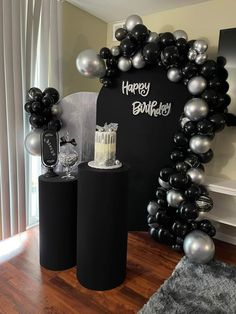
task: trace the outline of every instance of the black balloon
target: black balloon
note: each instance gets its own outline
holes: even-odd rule
[[[219,132],[224,129],[225,125],[225,119],[223,114],[214,114],[209,117],[209,120],[213,123],[214,131],[215,132]]]
[[[117,68],[118,60],[115,58],[111,58],[106,60],[106,64],[107,68],[115,68],[116,69]]]
[[[199,198],[201,194],[201,190],[199,186],[198,185],[193,183],[193,184],[186,189],[185,194],[186,198],[192,201],[193,201]]]
[[[117,72],[118,72],[116,68],[107,68],[106,73],[106,77],[112,77],[116,76]]]
[[[197,75],[198,71],[198,68],[196,64],[191,62],[187,63],[182,69],[182,73],[184,77],[184,78],[188,79],[192,78],[192,77]]]
[[[204,91],[201,97],[206,101],[209,105],[214,107],[215,106],[218,104],[218,100],[219,96],[217,92],[215,90],[211,89],[208,89]]]
[[[175,150],[172,151],[170,156],[171,160],[175,162],[179,161],[183,161],[185,157],[185,155],[183,151],[175,149]]]
[[[181,173],[186,173],[187,171],[190,167],[187,163],[183,162],[179,162],[177,163],[176,164],[176,170]]]
[[[186,54],[189,48],[189,46],[187,42],[184,38],[180,38],[176,40],[176,47],[177,47],[180,54]]]
[[[177,147],[184,147],[184,148],[188,146],[188,138],[183,134],[185,133],[179,132],[178,132],[174,134],[174,143],[175,143]]]
[[[190,137],[196,134],[197,132],[197,128],[196,123],[192,121],[187,121],[189,122],[185,123],[183,128],[184,134]]]
[[[155,216],[149,215],[147,219],[147,224],[148,222],[149,227],[157,227],[158,226]]]
[[[228,73],[226,69],[222,67],[218,67],[217,70],[217,76],[222,80],[226,80],[228,77]]]
[[[160,55],[160,48],[158,44],[153,42],[149,42],[151,43],[146,44],[143,49],[143,57],[145,61],[149,64],[153,64],[157,63],[159,59],[158,59]]]
[[[104,47],[100,49],[100,54],[101,58],[105,59],[109,59],[112,55],[110,49],[106,47]]]
[[[38,114],[38,115],[42,113],[44,108],[44,106],[42,102],[36,101],[34,102],[33,102],[31,107],[33,112],[36,114]]]
[[[217,70],[217,65],[215,61],[211,60],[207,60],[201,67],[200,73],[206,78],[209,79],[214,78],[212,77],[216,76]]]
[[[49,107],[53,105],[54,103],[54,98],[50,95],[46,94],[48,95],[45,95],[42,99],[42,103],[43,103],[45,107]]]
[[[224,109],[230,104],[231,100],[230,96],[227,94],[219,94],[218,97],[217,108],[223,107]]]
[[[118,28],[115,32],[115,37],[118,41],[122,41],[127,35],[128,33],[126,29],[122,28]]]
[[[200,134],[203,134],[212,133],[214,129],[213,123],[210,121],[206,119],[204,119],[200,121],[197,124],[197,129]]]
[[[159,39],[159,40],[163,48],[164,47],[174,45],[176,40],[175,39],[174,35],[173,34],[169,32],[167,32],[160,34]]]
[[[49,87],[45,89],[43,93],[43,95],[47,95],[53,98],[53,104],[57,103],[60,97],[60,96],[58,92],[55,88],[51,87]]]
[[[37,87],[33,87],[29,89],[28,94],[29,99],[35,101],[40,101],[42,99],[43,95],[42,91],[38,88]]]
[[[62,123],[61,120],[57,119],[55,120],[53,120],[48,123],[48,128],[54,130],[58,132],[61,128],[62,127]]]
[[[206,233],[207,233],[212,229],[212,225],[210,221],[206,219],[199,221],[198,224],[198,228],[202,231]]]
[[[217,65],[220,67],[224,67],[226,64],[226,58],[222,56],[218,56],[217,59]]]
[[[177,47],[175,46],[169,46],[165,48],[164,49],[162,53],[163,58],[162,60],[164,65],[169,66],[177,66],[179,63],[179,52]]]
[[[127,57],[131,57],[136,51],[137,50],[135,42],[129,38],[126,38],[122,40],[120,44],[121,51],[123,56]]]
[[[169,182],[172,187],[176,189],[184,189],[188,186],[189,182],[189,177],[182,173],[175,173],[177,174],[172,174],[170,177]]]
[[[208,191],[206,187],[202,185],[199,185],[199,186],[201,190],[201,195],[207,195],[205,196],[209,195]]]
[[[29,119],[30,124],[35,128],[41,128],[43,125],[44,124],[44,120],[42,116],[34,114],[32,114]]]
[[[162,227],[158,227],[160,228],[157,228],[158,232],[158,241],[164,243],[171,245],[174,243],[174,236],[166,229]]]
[[[167,214],[168,213],[164,210],[159,210],[156,215],[156,217],[155,217],[158,224],[165,226],[167,226],[171,224],[172,220]]]
[[[181,219],[189,220],[193,220],[197,218],[198,216],[198,211],[194,205],[193,203],[187,202],[182,202],[177,210],[179,215]]]
[[[197,221],[196,221],[192,220],[194,221],[189,221],[188,224],[188,228],[190,232],[194,230],[198,229],[198,225]]]
[[[184,239],[180,237],[176,237],[176,242],[175,240],[176,244],[177,244],[182,246],[184,241]]]
[[[214,237],[216,233],[216,230],[214,226],[212,224],[212,227],[207,231],[209,232],[207,232],[210,237]]]
[[[214,155],[213,150],[211,149],[209,149],[206,153],[198,154],[199,158],[202,163],[207,163],[211,161]]]
[[[44,119],[44,124],[47,124],[52,118],[52,112],[50,107],[47,107],[43,110],[42,115]]]
[[[110,77],[106,77],[106,76],[102,78],[100,78],[100,82],[102,83],[104,87],[108,87],[112,86],[112,81]]]
[[[30,114],[33,113],[32,108],[32,102],[31,101],[27,101],[29,102],[25,103],[24,108],[26,112]]]
[[[188,225],[180,222],[179,221],[175,221],[172,226],[172,230],[175,235],[181,237],[185,237],[186,233],[187,235],[188,229]]]
[[[146,26],[142,24],[138,24],[132,29],[131,34],[138,42],[142,42],[146,40],[148,35],[148,30]]]
[[[186,163],[191,167],[195,167],[195,168],[199,166],[200,162],[198,156],[194,155],[195,154],[192,154],[188,155],[185,159],[185,163]]]
[[[215,77],[208,82],[209,87],[213,89],[222,93],[226,93],[227,92],[229,88],[229,84],[225,81],[222,81],[219,77]]]
[[[174,244],[171,246],[173,250],[180,252],[184,251],[183,250],[183,246],[179,244]]]
[[[158,199],[162,199],[166,200],[166,190],[163,188],[159,187],[158,189],[157,187],[156,196]]]
[[[192,48],[193,48],[193,45],[196,40],[195,39],[193,40],[189,40],[188,43],[189,47]]]
[[[164,208],[168,205],[166,199],[161,198],[157,198],[156,203],[161,207],[159,208]]]
[[[199,211],[208,212],[213,208],[213,201],[211,197],[207,195],[202,195],[198,197],[196,201],[196,204]]]

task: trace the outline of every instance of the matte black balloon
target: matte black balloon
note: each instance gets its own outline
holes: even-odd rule
[[[214,128],[213,127],[213,123],[210,121],[206,119],[204,119],[200,121],[197,124],[197,129],[200,134],[205,134],[213,132]]]
[[[187,147],[188,145],[188,138],[183,134],[185,133],[179,132],[178,132],[174,134],[174,143],[175,143],[177,147]]]
[[[172,230],[175,235],[180,237],[184,237],[187,234],[188,230],[188,225],[186,224],[180,223],[179,221],[175,221],[172,226]]]
[[[180,54],[186,54],[189,48],[189,46],[187,42],[184,38],[180,38],[176,40],[176,47],[177,47]]]
[[[44,120],[42,116],[34,114],[32,114],[29,119],[30,124],[35,128],[41,128],[43,125],[44,124]]]
[[[190,136],[190,137],[196,134],[197,132],[197,127],[196,122],[192,121],[188,121],[188,122],[184,124],[183,130],[185,135]]]
[[[194,205],[195,204],[193,204],[189,202],[182,202],[180,206],[178,210],[179,210],[179,214],[181,219],[192,220],[196,219],[198,216],[198,211]]]
[[[199,186],[198,185],[193,183],[193,184],[186,189],[185,194],[186,198],[193,201],[199,198],[201,194],[201,190]]]
[[[44,106],[42,102],[36,101],[34,102],[33,102],[31,107],[33,112],[36,114],[38,114],[38,115],[42,113],[44,108]]]
[[[187,163],[190,167],[195,168],[199,166],[200,162],[198,156],[194,155],[195,154],[192,154],[188,155],[185,159],[185,163]]]
[[[160,173],[160,177],[163,181],[168,182],[171,175],[175,173],[175,169],[168,167],[161,169]]]
[[[160,48],[158,44],[153,42],[149,42],[151,43],[146,44],[143,49],[143,57],[145,61],[149,64],[155,64],[159,60],[158,58],[160,55]]]
[[[102,78],[101,77],[100,81],[103,85],[105,87],[111,87],[112,85],[112,81],[110,77],[106,77],[106,76]]]
[[[185,153],[183,151],[175,149],[175,150],[172,151],[170,156],[171,160],[176,162],[179,161],[183,161],[185,157]]]
[[[128,33],[126,29],[122,28],[118,28],[115,32],[115,37],[118,41],[122,41],[127,35]]]
[[[132,29],[131,34],[138,42],[142,42],[146,40],[148,35],[148,30],[146,26],[142,24],[138,24]]]
[[[100,53],[99,53],[102,59],[107,59],[111,58],[112,55],[110,49],[106,47],[104,47],[100,49]]]
[[[166,47],[169,46],[174,45],[176,40],[175,39],[174,35],[173,34],[169,32],[165,32],[165,33],[160,34],[159,38],[160,44],[161,42],[162,47]]]
[[[121,51],[123,56],[126,57],[131,57],[135,52],[137,48],[136,49],[136,44],[130,39],[128,38],[126,38],[122,40],[120,44]]]
[[[157,212],[156,216],[156,220],[158,224],[165,226],[167,226],[171,224],[172,220],[167,214],[166,211],[162,210],[161,210]]]
[[[165,48],[164,47],[163,54],[163,63],[167,66],[177,66],[179,63],[179,52],[177,47],[175,46],[169,46]]]
[[[106,77],[111,77],[109,78],[116,76],[118,72],[119,71],[115,68],[107,68],[106,71]]]
[[[178,189],[184,189],[188,186],[189,182],[189,178],[185,174],[179,173],[175,173],[177,174],[172,174],[170,177],[169,182],[172,187]]]
[[[199,186],[201,190],[201,195],[205,195],[208,196],[209,194],[209,193],[206,187],[202,185],[199,185]]]
[[[54,130],[58,132],[61,128],[62,127],[62,123],[61,120],[57,119],[55,120],[53,120],[48,123],[48,128]]]
[[[217,70],[217,75],[220,79],[224,81],[225,80],[228,78],[228,73],[226,69],[222,67],[218,67]]]
[[[211,161],[213,158],[214,154],[212,150],[213,149],[209,149],[206,153],[198,154],[199,157],[201,162],[203,163],[207,163]]]
[[[177,163],[176,164],[176,170],[181,173],[186,173],[187,171],[190,167],[187,163],[183,162],[179,162]]]
[[[118,60],[115,58],[111,58],[106,60],[106,64],[107,68],[117,68]]]
[[[208,89],[204,91],[201,97],[206,101],[209,105],[214,107],[215,106],[218,104],[218,94],[215,90],[211,89]]]
[[[211,60],[207,60],[201,67],[200,73],[206,78],[209,79],[215,76],[216,76],[217,70],[217,65],[215,61]]]
[[[156,196],[158,199],[162,199],[166,200],[166,190],[163,188],[159,187],[158,189],[157,187]]]
[[[57,103],[60,97],[59,93],[56,89],[52,87],[49,87],[45,89],[43,93],[43,95],[47,95],[53,98],[53,104]]]
[[[29,102],[25,103],[24,108],[26,112],[30,114],[33,113],[32,108],[32,102],[31,101],[27,101]]]
[[[43,95],[42,91],[38,88],[37,87],[33,87],[29,89],[28,94],[29,99],[35,101],[40,101],[42,99]]]
[[[222,56],[218,56],[217,58],[217,62],[216,60],[218,66],[220,67],[224,67],[225,66],[227,62],[225,57]]]
[[[225,125],[225,119],[223,115],[221,114],[214,114],[209,117],[209,120],[213,123],[214,129],[215,132],[219,132],[224,129]]]
[[[54,103],[54,98],[51,96],[47,94],[48,95],[46,95],[42,98],[42,102],[44,105],[44,107],[51,107]]]
[[[196,64],[191,62],[187,63],[182,69],[182,73],[185,78],[188,79],[192,78],[192,77],[197,75],[198,73],[198,68]]]

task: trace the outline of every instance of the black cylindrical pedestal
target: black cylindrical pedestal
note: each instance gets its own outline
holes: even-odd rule
[[[62,270],[70,268],[76,265],[76,229],[77,207],[77,179],[71,180],[66,180],[59,177],[51,177],[39,176],[39,217],[40,225],[39,223],[40,233],[40,265],[51,270]]]
[[[77,245],[77,277],[80,283],[87,288],[95,290],[104,290],[111,289],[119,285],[124,281],[126,274],[127,240],[127,201],[128,179],[128,169],[127,165],[115,170],[102,170],[90,168],[86,163],[79,165],[78,182]]]

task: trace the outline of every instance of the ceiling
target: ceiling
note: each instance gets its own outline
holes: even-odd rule
[[[210,0],[66,0],[75,5],[93,15],[107,22],[111,22],[123,20],[128,16],[132,14],[145,15],[157,12],[176,8],[180,7],[199,3],[208,1]]]

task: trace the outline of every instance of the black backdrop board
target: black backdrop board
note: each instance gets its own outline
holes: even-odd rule
[[[147,215],[147,203],[155,197],[155,190],[158,185],[158,177],[160,169],[164,167],[168,162],[170,153],[173,147],[173,135],[178,128],[179,119],[185,104],[190,97],[190,95],[186,87],[183,83],[174,83],[169,81],[166,74],[166,70],[155,68],[149,69],[134,70],[127,72],[122,72],[116,81],[116,85],[111,88],[102,88],[99,94],[97,102],[97,125],[103,125],[104,123],[117,122],[119,125],[118,129],[117,148],[117,158],[127,163],[131,166],[129,188],[128,224],[129,230],[147,230],[147,224],[146,219]],[[148,112],[142,112],[144,108]],[[134,83],[144,83],[139,85]]]

